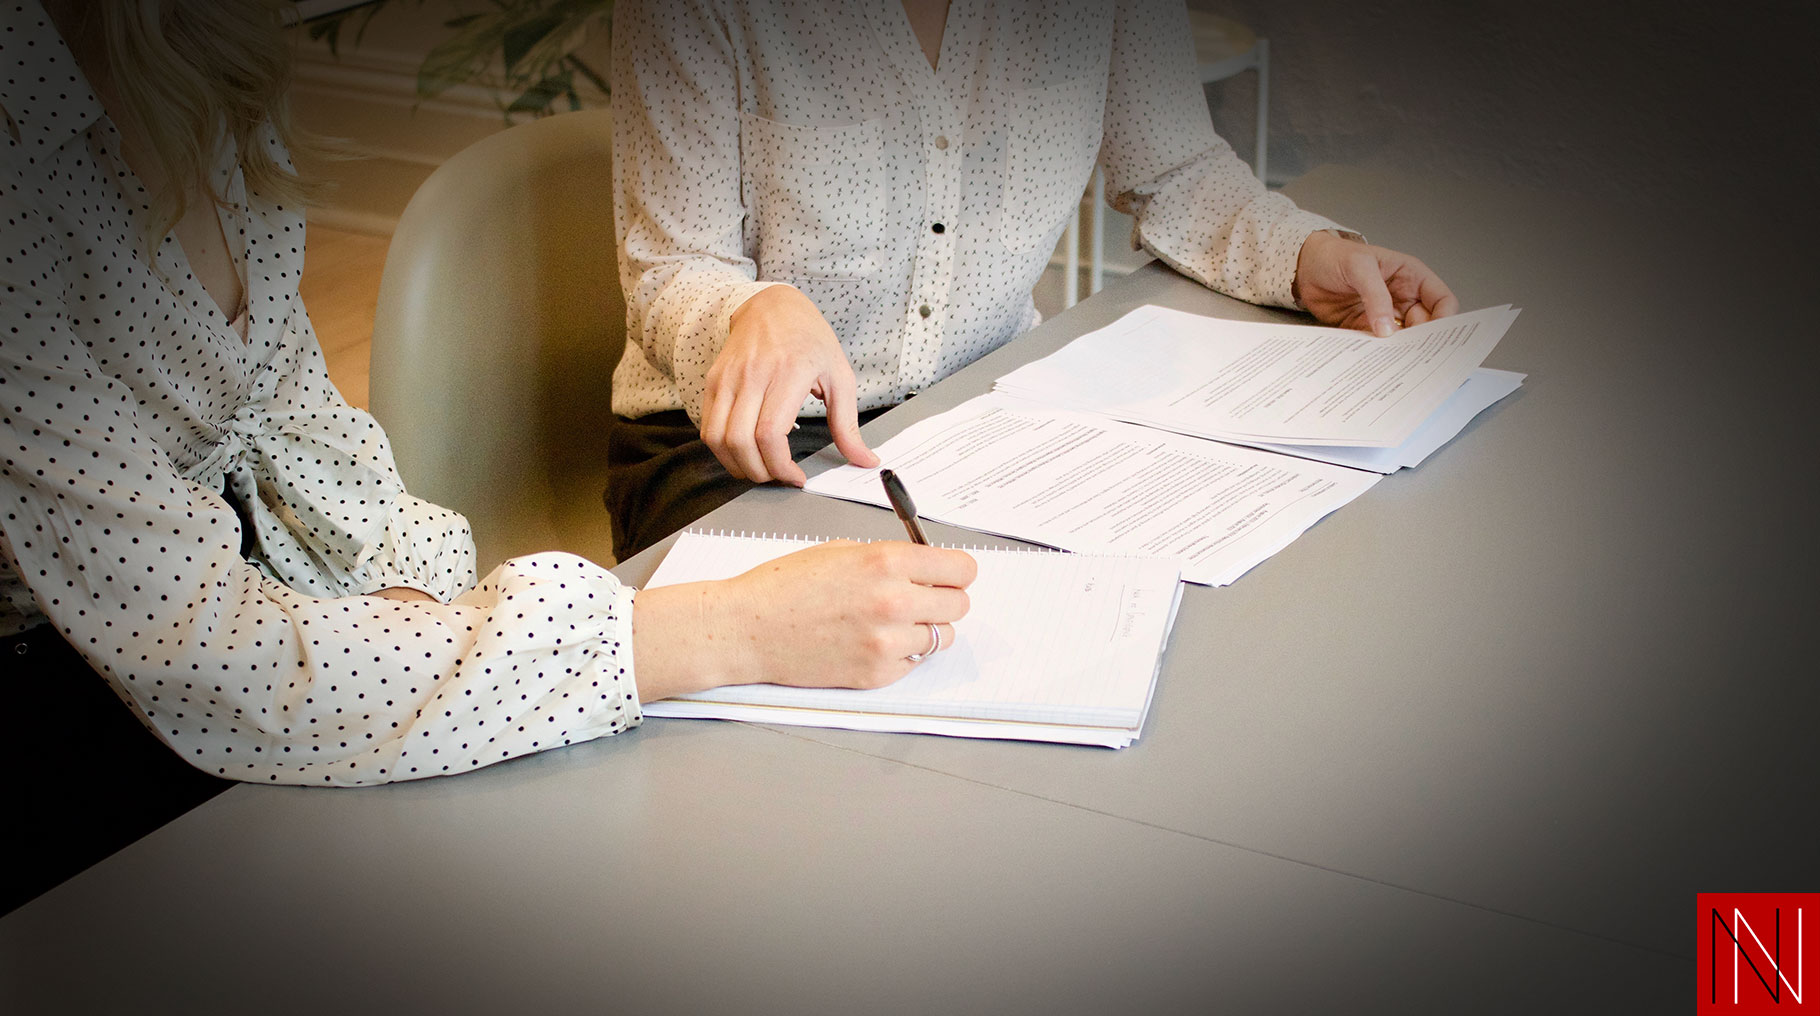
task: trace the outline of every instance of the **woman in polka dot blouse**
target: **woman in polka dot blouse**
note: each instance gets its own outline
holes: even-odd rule
[[[1097,163],[1106,173],[1108,197],[1137,220],[1134,241],[1189,277],[1243,300],[1309,309],[1320,320],[1383,333],[1457,309],[1448,288],[1417,259],[1368,244],[1267,190],[1211,129],[1181,0],[621,0],[615,5],[612,68],[615,204],[631,341],[613,379],[613,410],[626,421],[611,433],[609,497],[621,555],[637,550],[736,495],[752,481],[804,482],[796,460],[832,441],[854,463],[877,462],[856,430],[869,413],[896,404],[1037,324],[1031,292]]]
[[[33,801],[61,816],[79,812],[93,785],[125,782],[156,759],[82,767],[104,751],[96,725],[132,715],[196,770],[235,780],[343,787],[451,773],[624,730],[640,722],[640,701],[725,683],[765,681],[870,686],[903,676],[938,624],[948,645],[974,571],[967,554],[899,543],[819,548],[737,579],[637,593],[591,562],[556,552],[511,560],[477,583],[466,520],[403,492],[383,432],[334,390],[297,291],[305,238],[282,112],[288,53],[278,22],[281,1],[0,0],[0,161],[0,634],[8,694],[7,763],[28,798],[8,811],[15,829],[34,828]],[[105,686],[119,697],[90,717],[72,699]],[[137,790],[99,810],[132,805]]]

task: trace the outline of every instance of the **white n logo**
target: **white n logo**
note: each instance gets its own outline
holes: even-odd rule
[[[1733,920],[1736,930],[1727,924],[1717,908],[1711,910],[1713,920],[1733,943],[1734,990],[1733,1004],[1739,1003],[1739,958],[1743,959],[1775,1002],[1780,1003],[1780,989],[1786,985],[1796,1006],[1802,1003],[1803,958],[1802,909],[1795,908],[1796,935],[1795,952],[1796,981],[1792,984],[1788,981],[1781,959],[1780,946],[1780,908],[1775,909],[1774,950],[1768,948],[1743,916],[1740,909],[1733,907]],[[1740,932],[1748,935],[1764,958],[1773,978],[1766,978],[1748,953],[1739,936]],[[1713,977],[1713,1000],[1716,1004],[1717,977]],[[1712,937],[1713,950],[1716,954],[1718,937],[1715,933]],[[1712,967],[1716,975],[1716,955],[1714,955]]]

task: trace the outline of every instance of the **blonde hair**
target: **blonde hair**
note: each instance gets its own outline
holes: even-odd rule
[[[131,118],[144,129],[167,183],[153,198],[147,238],[156,246],[185,214],[193,187],[222,200],[207,179],[224,132],[235,144],[248,189],[274,201],[307,204],[318,190],[281,160],[282,153],[260,140],[260,130],[269,121],[285,149],[314,147],[290,122],[288,101],[293,45],[281,29],[287,0],[93,0],[116,92]]]

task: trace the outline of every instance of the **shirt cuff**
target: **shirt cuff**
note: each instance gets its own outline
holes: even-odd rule
[[[680,348],[673,354],[671,379],[679,400],[691,420],[699,424],[701,419],[707,374],[724,347],[730,332],[730,320],[735,311],[753,296],[765,289],[785,283],[770,281],[744,281],[726,287],[711,327],[700,317],[692,338],[698,355],[684,355]],[[705,303],[704,310],[713,305]]]
[[[1315,232],[1329,229],[1350,232],[1327,218],[1298,208],[1288,214],[1272,228],[1265,246],[1257,279],[1258,294],[1261,302],[1302,310],[1307,310],[1293,295],[1300,251],[1307,238]]]
[[[599,651],[603,668],[610,665],[617,671],[623,671],[621,688],[624,730],[643,723],[642,705],[638,694],[632,634],[636,590],[632,586],[620,585],[612,594],[609,608],[602,612],[608,622],[603,632]]]

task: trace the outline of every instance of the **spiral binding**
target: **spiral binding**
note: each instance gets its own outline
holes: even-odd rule
[[[697,527],[684,529],[684,533],[710,537],[772,541],[811,546],[827,542],[833,539],[849,539],[859,543],[883,542],[879,539],[851,537],[816,537],[797,534]],[[1060,554],[1069,552],[1059,548],[1038,545],[1024,546],[1004,546],[944,543],[936,545],[946,549],[958,549],[970,552],[1020,553],[1033,554]],[[1147,557],[1152,555],[1117,554],[1097,552],[1084,556],[1105,557]]]

